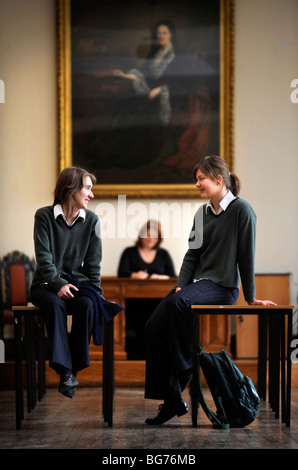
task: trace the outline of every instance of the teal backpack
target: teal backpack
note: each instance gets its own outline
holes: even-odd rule
[[[219,429],[237,428],[245,427],[256,419],[260,404],[260,399],[252,381],[248,376],[243,376],[230,358],[224,349],[219,353],[203,353],[201,348],[198,353],[199,373],[199,400],[201,405],[209,420],[213,423],[213,427]],[[206,404],[203,394],[200,377],[200,366],[204,375],[217,409],[215,414]]]

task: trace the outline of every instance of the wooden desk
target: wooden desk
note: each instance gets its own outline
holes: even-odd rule
[[[165,280],[150,279],[146,280],[139,280],[128,278],[119,278],[115,276],[102,277],[102,287],[104,291],[104,295],[107,300],[113,301],[125,307],[125,299],[130,298],[158,298],[163,299],[176,284],[177,278],[173,278]],[[230,351],[230,321],[228,315],[212,315],[212,321],[210,316],[206,315],[200,319],[200,327],[203,337],[205,351],[217,351],[223,349]],[[125,311],[123,311],[114,319],[114,344],[115,360],[127,360],[125,345],[126,340],[125,335]],[[95,346],[91,343],[90,348],[90,359],[97,360],[102,360],[102,347]]]
[[[115,276],[103,276],[102,285],[107,300],[114,301],[125,307],[125,298],[164,298],[176,284],[177,278],[165,280],[137,280],[129,278],[119,278]],[[231,353],[231,319],[229,315],[201,315],[200,322],[201,340],[204,345],[204,352],[215,352],[224,349]],[[236,358],[258,358],[258,337],[256,333],[258,328],[258,315],[244,316],[235,314],[236,326]],[[270,299],[280,305],[288,305],[290,301],[289,290],[289,273],[283,274],[256,274],[255,279],[256,284],[257,298]],[[125,310],[116,317],[114,325],[115,351],[115,360],[127,360],[126,351]],[[102,360],[102,348],[90,344],[90,360]],[[241,287],[237,306],[245,303]]]
[[[25,357],[26,364],[27,400],[27,409],[29,413],[35,408],[36,402],[36,384],[38,385],[38,400],[42,399],[46,392],[45,355],[44,316],[37,306],[11,306],[14,313],[15,366],[15,393],[16,415],[16,429],[20,429],[22,420],[24,419],[24,396],[23,373],[23,343],[25,343],[26,354]],[[114,325],[113,321],[107,322],[103,317],[103,328],[104,342],[103,346],[102,393],[103,397],[102,408],[105,422],[111,427],[113,423],[114,372],[114,343],[113,339]],[[36,382],[36,357],[38,360],[38,381]],[[22,336],[22,318],[24,322],[25,337]]]
[[[275,413],[275,418],[279,418],[279,406],[281,402],[281,416],[282,422],[286,422],[286,426],[290,426],[291,400],[291,343],[292,335],[293,305],[287,305],[267,306],[259,305],[192,305],[193,319],[193,344],[194,354],[193,359],[194,369],[192,389],[192,414],[193,426],[197,427],[198,403],[198,365],[199,361],[197,353],[197,343],[201,341],[200,328],[200,324],[199,320],[201,316],[213,314],[232,315],[257,315],[259,320],[258,337],[259,348],[258,353],[258,391],[261,398],[266,399],[266,377],[267,355],[267,340],[269,343],[269,374],[268,389],[269,401],[272,409]]]
[[[105,297],[109,300],[117,302],[125,307],[125,299],[130,297],[145,298],[163,298],[176,285],[176,278],[165,280],[133,280],[129,278],[119,278],[115,276],[102,276],[102,285]],[[145,376],[145,361],[127,360],[126,347],[126,315],[124,310],[114,319],[114,346],[115,368],[115,379],[117,386],[144,386]],[[245,358],[256,358],[247,360],[245,372],[257,381],[256,362],[258,355],[258,315],[241,315],[235,314],[234,318],[239,325],[236,329],[237,351],[241,360]],[[230,329],[231,315],[215,315],[211,318],[207,315],[200,315],[200,330],[205,352],[217,352],[224,348],[231,353],[230,343],[231,339]],[[289,304],[289,275],[285,274],[281,275],[260,275],[256,274],[256,286],[258,298],[269,298],[281,305]],[[80,383],[84,386],[100,386],[98,379],[101,375],[102,360],[103,356],[102,347],[90,344],[90,367],[80,373]],[[47,369],[47,385],[56,387],[56,376],[48,366]],[[238,303],[244,302],[241,290]],[[246,344],[245,351],[243,346],[244,342]],[[285,290],[286,295],[282,295]],[[238,349],[242,345],[241,351]]]

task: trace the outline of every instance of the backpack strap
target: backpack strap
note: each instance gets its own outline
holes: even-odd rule
[[[221,398],[218,393],[216,393],[217,397],[223,416],[223,418],[219,418],[218,415],[213,412],[207,405],[203,394],[201,382],[201,377],[200,356],[203,351],[202,345],[198,345],[198,393],[199,401],[205,413],[209,419],[212,423],[215,429],[229,429],[230,426],[225,415],[223,407],[221,403]]]

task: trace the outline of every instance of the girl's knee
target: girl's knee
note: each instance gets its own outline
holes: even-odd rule
[[[190,306],[188,301],[187,300],[184,296],[180,294],[180,290],[178,292],[167,300],[166,307],[167,311],[170,312],[179,311],[179,312],[187,310]]]
[[[75,298],[75,303],[79,306],[86,309],[87,310],[93,309],[94,305],[93,301],[90,297],[86,296],[79,296]]]

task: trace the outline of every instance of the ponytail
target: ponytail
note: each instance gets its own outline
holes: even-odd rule
[[[241,183],[239,178],[236,174],[232,173],[230,173],[230,187],[228,188],[233,194],[236,198],[239,195],[241,187]]]

